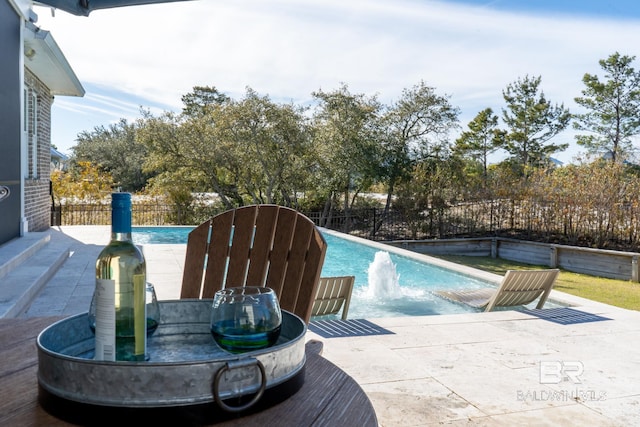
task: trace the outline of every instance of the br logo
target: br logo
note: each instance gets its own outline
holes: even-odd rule
[[[557,384],[563,381],[569,381],[575,384],[580,384],[581,382],[580,376],[583,374],[584,368],[583,363],[578,361],[540,361],[540,384]]]

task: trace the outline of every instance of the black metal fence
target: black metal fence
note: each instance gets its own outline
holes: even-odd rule
[[[107,204],[96,204],[85,203],[81,204],[65,204],[60,206],[60,213],[61,225],[107,225],[111,224],[111,207]],[[132,211],[132,221],[134,225],[170,225],[167,214],[169,207],[165,205],[134,204]]]
[[[328,217],[319,212],[303,212],[319,226],[361,236],[373,240],[398,240],[435,239],[489,235],[517,237],[529,240],[545,241],[584,246],[637,250],[640,245],[640,206],[635,204],[622,204],[594,209],[583,209],[568,203],[561,204],[527,200],[519,201],[505,199],[464,203],[440,209],[429,209],[417,211],[393,210],[386,212],[382,209],[367,208],[345,211],[333,211]],[[220,212],[220,208],[207,205],[182,209],[159,203],[133,203],[133,225],[195,225]],[[55,207],[61,225],[110,225],[110,208],[108,204],[66,204]]]

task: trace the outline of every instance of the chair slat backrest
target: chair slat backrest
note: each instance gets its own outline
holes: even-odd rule
[[[321,277],[315,298],[312,311],[312,316],[316,316],[333,314],[337,314],[342,309],[341,319],[346,321],[355,279],[355,276],[341,276],[339,277]]]
[[[280,301],[281,308],[296,314],[308,323],[319,280],[327,245],[322,235],[310,219],[292,209],[274,205],[252,205],[227,211],[215,216],[197,227],[189,234],[181,294],[181,298],[212,298],[216,291],[227,287],[250,286],[267,286],[274,289]]]

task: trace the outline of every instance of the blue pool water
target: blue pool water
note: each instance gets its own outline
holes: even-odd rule
[[[377,253],[381,251],[380,247],[375,247],[339,237],[333,234],[323,233],[328,245],[322,276],[335,276],[354,275],[356,279],[348,318],[368,318],[447,314],[474,312],[472,308],[447,301],[432,292],[441,289],[457,289],[487,287],[488,282],[449,269],[419,261],[394,253],[388,253],[397,278],[397,286],[389,292],[380,291],[376,278],[369,279],[369,271],[374,269],[373,264]],[[194,227],[133,227],[134,241],[138,244],[186,244],[188,232]]]
[[[166,227],[160,226],[154,227],[132,227],[133,238],[136,244],[186,244],[187,242],[189,232],[195,228],[192,226],[170,226]]]
[[[358,243],[335,236],[325,234],[328,245],[322,276],[331,276],[352,275],[356,277],[349,317],[359,318],[408,316],[461,313],[476,311],[468,307],[453,303],[434,294],[434,291],[444,289],[465,289],[487,287],[489,283],[452,270],[419,261],[391,252],[388,255],[397,275],[397,287],[388,292],[384,289],[380,292],[376,292],[376,276],[383,274],[378,271],[370,278],[369,271],[376,268],[375,258],[380,248]]]

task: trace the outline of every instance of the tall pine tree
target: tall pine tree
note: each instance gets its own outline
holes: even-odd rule
[[[554,144],[549,141],[562,131],[566,129],[569,124],[571,117],[569,110],[565,108],[563,104],[553,105],[546,99],[544,92],[540,89],[541,77],[532,77],[526,76],[508,85],[502,93],[507,106],[503,111],[503,120],[507,128],[505,143],[503,148],[513,156],[513,160],[523,168],[523,173],[527,174],[527,169],[534,168],[548,161],[551,154],[567,149],[568,144]]]
[[[576,136],[577,143],[585,147],[591,153],[598,153],[609,156],[612,162],[626,160],[633,150],[632,137],[640,134],[640,72],[634,70],[631,64],[636,56],[623,56],[616,52],[607,59],[598,61],[605,74],[603,82],[596,75],[584,74],[583,81],[586,87],[582,92],[582,97],[575,98],[576,103],[587,109],[586,113],[576,115],[574,125],[577,130],[590,132]]]

